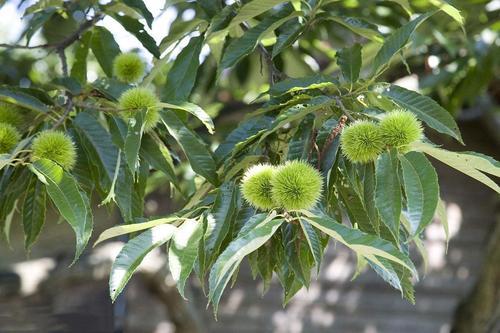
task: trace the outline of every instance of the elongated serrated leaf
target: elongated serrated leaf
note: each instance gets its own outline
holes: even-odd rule
[[[213,260],[220,248],[224,239],[228,233],[235,215],[236,203],[236,186],[233,181],[221,185],[214,203],[210,212],[207,217],[207,226],[204,238],[205,238],[205,248],[207,263],[209,263]]]
[[[245,256],[256,250],[269,240],[283,222],[282,218],[271,220],[263,219],[259,224],[231,242],[213,265],[210,272],[209,283],[209,298],[214,307],[215,314],[218,308],[218,304],[221,297],[222,293],[230,278]]]
[[[414,152],[410,152],[403,156],[399,156],[400,163],[402,171],[407,204],[407,213],[413,235],[417,235],[431,222],[437,207],[439,196],[439,188],[437,175],[434,168],[422,153]]]
[[[114,39],[113,35],[105,28],[100,26],[94,27],[90,44],[92,51],[100,65],[103,70],[108,77],[112,77],[113,73],[113,61],[115,57],[121,53],[119,46]]]
[[[322,250],[321,241],[318,235],[310,223],[303,219],[300,219],[300,224],[312,254],[318,273],[320,268],[322,256]]]
[[[77,183],[73,177],[59,166],[53,162],[46,159],[39,159],[28,166],[45,186],[48,194],[60,213],[70,225],[74,231],[76,236],[76,251],[73,263],[77,260],[83,251],[91,235],[93,226],[92,215],[90,207],[89,199],[86,194],[80,190]]]
[[[161,117],[170,134],[177,140],[187,157],[193,170],[200,175],[206,178],[211,184],[218,184],[218,177],[216,171],[216,165],[211,153],[201,139],[180,120],[174,112],[166,110],[160,111]]]
[[[46,192],[43,184],[36,179],[38,177],[32,176],[26,191],[26,196],[23,204],[22,213],[22,219],[25,238],[25,249],[29,250],[38,237],[45,221],[46,207]]]
[[[383,258],[405,267],[416,275],[416,268],[407,255],[398,250],[393,244],[375,235],[371,234],[365,233],[357,229],[352,229],[345,226],[326,216],[321,217],[315,216],[309,216],[305,219],[311,223],[313,227],[317,228],[336,240],[342,243],[367,259],[376,263],[379,262],[378,257]]]
[[[165,108],[185,111],[190,113],[200,120],[207,129],[210,134],[213,134],[215,130],[214,124],[210,116],[199,106],[195,104],[187,102],[182,102],[177,104],[165,103],[160,103],[161,106]]]
[[[192,271],[198,252],[199,241],[203,234],[203,224],[196,220],[192,219],[188,219],[180,226],[178,228],[174,235],[169,248],[168,258],[169,268],[173,278],[182,297],[184,298],[184,287],[187,279]]]
[[[281,3],[287,2],[287,0],[254,0],[249,2],[240,8],[237,15],[233,18],[229,25],[227,29],[238,25],[241,23],[261,14]]]
[[[143,0],[123,0],[123,3],[139,12],[146,21],[150,29],[151,27],[152,29],[152,24],[154,19],[153,16],[146,6]]]
[[[447,0],[430,0],[430,3],[437,7],[441,10],[443,11],[457,22],[462,26],[464,26],[465,21],[459,10],[448,2]]]
[[[241,142],[248,138],[269,127],[273,119],[269,117],[263,116],[261,117],[252,118],[246,121],[241,122],[225,139],[217,148],[214,154],[218,162],[222,161],[229,155],[230,155],[236,145]]]
[[[475,155],[468,153],[463,154],[446,150],[432,146],[432,145],[420,142],[417,142],[411,145],[413,150],[420,151],[438,160],[486,185],[498,193],[500,193],[500,186],[493,180],[483,173],[484,172],[500,177],[500,167],[496,166],[490,159],[487,159],[479,155]]]
[[[116,258],[111,269],[109,284],[110,295],[113,302],[115,301],[118,296],[122,291],[139,265],[147,254],[156,248],[162,245],[170,239],[176,230],[176,227],[168,224],[163,224],[148,230],[135,237],[126,243]]]
[[[412,12],[409,1],[407,0],[390,0],[388,1],[394,2],[400,5],[408,14],[408,15],[412,15]]]
[[[258,24],[247,31],[244,32],[243,36],[232,41],[225,50],[220,63],[219,70],[219,74],[223,69],[232,67],[238,63],[242,59],[253,51],[256,47],[261,38],[265,36],[265,34],[274,30],[287,21],[293,18],[301,15],[301,12],[291,12],[291,8],[287,7],[273,15],[267,16]]]
[[[332,76],[320,74],[316,74],[300,78],[290,78],[279,82],[273,85],[269,90],[269,94],[273,96],[279,96],[288,93],[300,90],[318,89],[336,85],[336,80]]]
[[[346,208],[348,215],[352,225],[356,225],[362,231],[375,234],[377,229],[373,222],[371,220],[365,207],[361,197],[351,187],[345,186],[340,182],[338,182],[337,187],[340,197],[343,203]]]
[[[110,184],[115,175],[116,162],[118,158],[118,150],[112,141],[110,135],[99,122],[99,121],[87,112],[80,112],[74,119],[73,123],[81,132],[92,145],[100,160],[93,162],[96,163],[100,163],[105,171],[105,175]]]
[[[0,86],[0,101],[4,101],[10,103],[35,111],[39,113],[45,113],[49,112],[49,107],[36,97],[33,96],[25,92],[6,86]]]
[[[328,20],[333,21],[342,25],[357,34],[378,43],[385,42],[383,37],[378,30],[376,25],[370,23],[361,18],[353,17],[347,17],[333,16],[328,13],[321,13],[317,15],[317,19],[322,21]]]
[[[144,131],[144,126],[145,112],[140,111],[135,113],[135,116],[130,118],[128,121],[128,125],[127,134],[125,138],[124,145],[124,153],[127,163],[132,174],[134,174],[139,165],[139,152],[141,145],[142,136]]]
[[[70,76],[76,80],[81,83],[86,83],[87,79],[87,57],[89,52],[89,48],[92,37],[92,31],[88,31],[83,34],[80,40],[76,43],[75,50],[75,58],[71,70]]]
[[[191,93],[196,79],[199,65],[199,57],[204,41],[204,37],[202,36],[191,38],[188,45],[181,51],[175,60],[169,72],[168,72],[166,84],[163,91],[163,99],[170,102],[177,102],[186,101]]]
[[[446,241],[446,245],[448,248],[449,236],[449,228],[447,214],[446,206],[444,201],[440,198],[438,202],[438,205],[436,211],[436,216],[439,220],[443,227],[445,233]]]
[[[155,41],[146,31],[144,25],[137,20],[131,17],[123,15],[116,15],[107,13],[114,19],[118,22],[129,32],[134,35],[149,52],[156,58],[160,58],[160,52],[158,47]]]
[[[430,127],[441,133],[448,135],[463,143],[461,135],[457,125],[450,113],[443,108],[431,98],[419,94],[419,93],[394,85],[392,85],[380,91],[381,95],[385,96],[401,107],[413,113]]]
[[[277,36],[277,40],[274,46],[273,45],[272,56],[273,58],[279,54],[285,49],[293,44],[299,37],[303,32],[306,26],[300,22],[299,23],[299,19],[293,19],[283,24],[279,29]]]
[[[175,172],[172,158],[167,148],[163,142],[159,138],[155,138],[154,134],[146,134],[142,139],[141,143],[140,156],[144,158],[152,167],[163,172],[171,183],[178,188],[178,181]]]
[[[303,104],[293,106],[278,115],[271,125],[271,127],[259,138],[261,143],[265,138],[284,126],[290,122],[299,120],[303,118],[309,114],[317,111],[321,109],[326,108],[334,102],[334,100],[326,96],[317,96]]]
[[[182,220],[182,218],[175,216],[170,216],[162,218],[155,219],[145,222],[128,224],[124,224],[112,227],[106,230],[101,233],[96,241],[93,246],[95,246],[109,239],[123,235],[152,228],[161,225],[175,222],[176,221]]]
[[[184,21],[177,21],[173,22],[170,28],[168,35],[164,37],[160,43],[159,49],[162,53],[168,49],[172,45],[184,36],[188,34],[193,31],[201,25],[204,24],[206,25],[208,23],[206,21],[200,18],[193,18],[192,20]]]
[[[27,23],[27,27],[23,34],[25,34],[26,38],[26,45],[28,45],[31,39],[36,32],[48,21],[49,21],[52,16],[56,11],[55,7],[47,8],[40,12],[34,14],[32,18]],[[27,14],[27,11],[24,13]]]
[[[344,48],[338,51],[336,55],[337,62],[340,68],[341,68],[342,74],[345,80],[351,83],[353,83],[357,81],[359,77],[361,66],[361,46],[359,43],[355,43],[354,45],[348,48]]]
[[[391,152],[386,152],[380,155],[376,162],[376,180],[375,199],[376,207],[380,215],[382,221],[389,229],[395,238],[395,239],[399,239],[399,230],[400,218],[402,207],[401,185],[399,180],[398,169],[398,162],[396,153],[393,149]]]
[[[373,75],[378,74],[381,70],[389,65],[391,60],[393,56],[399,52],[408,42],[412,34],[421,23],[432,15],[434,14],[434,12],[422,14],[416,18],[402,26],[396,30],[387,38],[375,57],[373,64],[373,69],[372,71]]]
[[[287,160],[307,160],[311,147],[311,142],[312,132],[315,116],[311,115],[306,116],[299,126],[296,132],[290,141],[288,147],[288,151]]]

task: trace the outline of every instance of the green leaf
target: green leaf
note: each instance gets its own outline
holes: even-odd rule
[[[291,107],[278,115],[271,125],[270,129],[265,132],[260,139],[262,143],[265,138],[285,125],[294,121],[300,120],[309,114],[315,112],[319,110],[327,107],[332,104],[334,100],[326,96],[317,96],[303,104],[296,105]]]
[[[388,1],[394,2],[400,5],[407,13],[407,14],[411,16],[412,14],[412,12],[409,1],[407,0],[390,0]]]
[[[327,87],[334,86],[336,82],[332,76],[320,74],[316,74],[300,78],[292,78],[286,79],[275,84],[269,89],[269,94],[272,96],[279,96],[284,94],[301,90],[315,89],[319,89]]]
[[[181,51],[173,63],[172,67],[168,73],[165,87],[163,91],[163,99],[171,102],[182,101],[186,101],[191,93],[196,79],[199,65],[199,57],[203,44],[204,40],[203,36],[191,38],[188,45]]]
[[[170,239],[176,231],[176,227],[168,224],[164,224],[155,227],[144,232],[127,242],[116,258],[111,269],[109,284],[110,295],[113,303],[128,282],[135,271],[146,255],[156,248],[162,245]]]
[[[154,168],[161,171],[166,175],[168,179],[174,186],[178,187],[178,181],[175,172],[172,158],[168,149],[162,141],[154,134],[147,134],[143,136],[141,143],[140,156],[146,161]]]
[[[374,42],[380,43],[384,42],[384,38],[378,31],[377,26],[366,21],[360,18],[354,17],[342,17],[332,16],[328,13],[321,13],[317,15],[317,20],[328,20],[336,22],[340,24],[349,29],[355,33],[359,35],[369,39]]]
[[[117,15],[108,13],[111,17],[121,24],[129,33],[133,34],[150,53],[156,58],[160,58],[160,52],[158,47],[155,41],[146,31],[144,25],[137,20],[131,17],[123,15]]]
[[[205,238],[205,245],[206,261],[209,265],[216,255],[220,248],[224,239],[227,235],[230,229],[232,223],[236,215],[237,186],[233,182],[228,182],[221,185],[219,189],[214,203],[210,212],[207,217],[207,226],[204,238]]]
[[[310,216],[305,218],[316,228],[350,248],[358,254],[362,255],[365,259],[378,264],[384,268],[385,266],[380,262],[379,258],[384,258],[390,261],[403,266],[407,268],[416,275],[416,269],[410,259],[396,248],[393,244],[375,235],[365,233],[357,229],[352,229],[345,226],[326,216],[321,217],[315,216]]]
[[[187,21],[174,21],[170,27],[168,35],[164,37],[160,43],[159,49],[161,53],[165,52],[170,46],[181,39],[186,35],[193,31],[204,23],[206,26],[207,22],[200,18],[194,18]]]
[[[113,61],[115,57],[121,53],[119,46],[114,39],[113,35],[106,29],[101,26],[95,26],[93,30],[90,46],[99,64],[105,73],[109,77],[113,77]]]
[[[285,23],[279,28],[277,36],[277,40],[273,47],[272,54],[272,58],[276,57],[279,54],[285,49],[293,44],[299,37],[303,32],[306,26],[300,22],[299,23],[299,19],[294,19]]]
[[[80,39],[75,45],[75,58],[71,70],[70,76],[76,80],[81,83],[86,83],[87,79],[87,57],[89,52],[89,48],[92,37],[92,31],[86,31]]]
[[[38,178],[32,175],[28,186],[26,190],[26,195],[22,210],[22,219],[25,238],[25,249],[29,251],[31,247],[38,237],[45,221],[46,211],[46,192],[43,184],[36,179]]]
[[[311,147],[311,140],[315,117],[309,113],[300,124],[296,132],[290,141],[288,147],[288,151],[287,160],[307,160]]]
[[[304,235],[311,251],[315,264],[317,268],[317,272],[319,273],[323,252],[320,239],[318,235],[310,223],[303,219],[300,219],[299,221]]]
[[[483,173],[488,173],[500,178],[500,167],[492,162],[499,163],[490,158],[486,158],[480,155],[475,155],[468,153],[461,153],[453,152],[438,148],[426,143],[417,142],[412,145],[412,149],[416,151],[420,151],[428,155],[473,178],[489,187],[498,193],[500,193],[500,186],[494,181]]]
[[[119,153],[117,148],[113,143],[110,135],[99,122],[99,121],[90,114],[86,112],[80,112],[74,119],[73,123],[92,146],[99,158],[99,160],[93,163],[100,163],[105,171],[105,175],[109,187],[112,180],[115,176],[115,168]]]
[[[207,129],[210,134],[214,134],[215,128],[214,124],[210,116],[199,106],[195,104],[187,102],[184,102],[176,104],[164,103],[160,103],[161,106],[165,108],[177,110],[185,111],[190,113],[200,120]]]
[[[166,217],[163,218],[155,219],[145,222],[128,224],[124,224],[112,227],[107,229],[101,233],[96,241],[93,246],[94,247],[103,242],[109,239],[123,235],[128,234],[147,229],[150,229],[157,226],[165,224],[172,223],[176,221],[183,220],[183,218],[174,215]]]
[[[283,219],[270,219],[264,216],[260,216],[259,222],[244,233],[242,233],[230,243],[214,264],[210,272],[209,283],[209,298],[214,307],[214,313],[216,313],[218,308],[218,304],[224,290],[231,277],[245,256],[256,250],[269,240],[283,222]]]
[[[399,106],[413,113],[430,127],[441,133],[451,136],[460,142],[463,143],[461,135],[457,125],[450,113],[443,108],[431,98],[419,94],[419,93],[394,85],[390,85],[384,89],[376,88],[381,95],[387,97]]]
[[[123,0],[123,3],[139,12],[146,21],[150,29],[152,26],[154,20],[153,16],[146,6],[143,0]]]
[[[56,11],[56,8],[48,8],[40,12],[34,14],[27,24],[27,27],[23,34],[27,35],[26,36],[26,45],[30,44],[31,39],[36,32],[48,21],[49,21],[52,16]],[[26,10],[25,15],[28,14]]]
[[[380,215],[381,219],[390,230],[395,239],[399,239],[399,228],[402,205],[401,185],[399,180],[398,169],[398,162],[396,153],[394,150],[381,154],[376,162],[376,180],[375,199],[376,207]]]
[[[434,14],[434,12],[422,14],[416,18],[402,26],[396,30],[387,38],[375,57],[373,64],[373,69],[372,71],[373,75],[377,75],[384,69],[388,67],[393,56],[401,50],[408,42],[412,34],[422,22]]]
[[[359,43],[355,43],[352,47],[348,48],[344,48],[338,51],[336,55],[337,62],[340,68],[341,68],[342,74],[345,80],[351,83],[353,83],[357,81],[359,77],[361,66],[361,46]]]
[[[444,0],[430,0],[430,3],[437,7],[441,10],[443,11],[457,22],[463,27],[465,22],[465,21],[459,10],[446,1]]]
[[[223,69],[232,67],[235,65],[246,56],[255,50],[260,40],[268,33],[274,30],[287,21],[302,14],[301,12],[291,12],[290,7],[285,7],[284,9],[273,15],[267,16],[255,26],[244,32],[243,36],[237,39],[232,40],[225,50],[218,70],[219,74]]]
[[[192,219],[188,219],[181,225],[175,233],[169,248],[168,258],[169,268],[173,278],[182,297],[185,298],[184,293],[184,288],[186,281],[192,270],[198,254],[198,250],[199,242],[203,234],[203,224],[196,220]]]
[[[93,226],[92,215],[89,200],[86,194],[80,190],[77,183],[73,177],[59,166],[53,162],[46,159],[40,159],[29,165],[30,170],[35,174],[42,183],[44,183],[48,194],[60,213],[73,229],[76,236],[76,250],[75,257],[72,264],[77,260],[83,251],[91,235]]]
[[[436,211],[436,215],[438,219],[443,226],[444,232],[445,232],[446,242],[446,248],[448,248],[449,236],[449,228],[447,216],[446,206],[443,200],[440,198],[438,202],[437,208]]]
[[[229,25],[227,29],[229,29],[238,25],[241,23],[259,15],[271,9],[277,5],[288,1],[286,0],[253,0],[242,6],[238,13],[232,20]]]
[[[49,107],[37,98],[29,94],[24,92],[17,89],[6,86],[0,86],[0,101],[4,101],[10,103],[35,111],[39,113],[49,113]]]
[[[362,231],[370,233],[375,234],[377,229],[374,224],[369,215],[365,207],[361,197],[358,194],[351,186],[344,186],[340,180],[337,184],[337,188],[339,196],[343,203],[345,207],[351,223],[354,227],[355,224]]]
[[[439,199],[439,188],[437,175],[434,168],[422,153],[415,152],[411,152],[404,155],[400,155],[399,158],[402,171],[407,204],[407,213],[411,228],[411,233],[416,236],[432,221]]]
[[[134,117],[131,117],[128,121],[128,125],[127,134],[125,138],[124,147],[124,154],[126,158],[127,163],[132,174],[134,174],[139,166],[139,152],[141,145],[141,141],[143,134],[144,130],[144,126],[145,112],[136,112]]]
[[[249,119],[240,123],[225,139],[217,148],[214,154],[218,162],[222,161],[231,154],[237,144],[255,135],[262,130],[267,129],[270,125],[272,118],[263,116],[265,117],[258,117]]]
[[[163,110],[160,113],[163,121],[169,132],[179,143],[189,161],[192,168],[196,173],[206,178],[211,184],[218,184],[218,176],[216,172],[216,164],[210,151],[197,135],[184,124],[173,111]]]

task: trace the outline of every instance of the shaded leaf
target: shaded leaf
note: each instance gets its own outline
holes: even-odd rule
[[[37,177],[31,176],[28,186],[26,189],[26,194],[22,210],[22,219],[25,238],[25,249],[29,250],[38,237],[45,221],[46,209],[46,192],[43,184],[37,180]]]
[[[439,199],[439,188],[437,175],[434,168],[422,153],[414,152],[410,152],[403,156],[399,156],[404,182],[404,186],[407,202],[407,212],[412,234],[417,235],[432,221]]]
[[[113,35],[105,28],[101,26],[94,27],[90,44],[92,51],[100,65],[103,70],[108,77],[112,77],[113,73],[113,61],[115,57],[121,53],[119,46],[114,39]]]
[[[434,12],[422,14],[416,18],[402,26],[396,30],[387,38],[375,57],[373,63],[373,69],[372,71],[373,75],[378,74],[381,70],[389,65],[392,58],[402,48],[407,44],[410,37],[417,27],[425,20],[434,14]]]
[[[199,57],[204,40],[203,36],[191,38],[188,45],[181,51],[173,63],[172,67],[168,73],[165,87],[163,91],[163,99],[170,102],[181,101],[186,101],[191,93],[195,82],[199,65]]]
[[[76,261],[83,251],[91,235],[93,224],[89,200],[86,194],[79,189],[77,183],[73,177],[59,166],[53,162],[46,159],[39,159],[28,166],[43,184],[44,183],[48,194],[60,213],[73,229],[76,236],[76,251],[73,263]]]
[[[218,179],[215,162],[211,153],[201,139],[180,120],[174,112],[164,110],[160,112],[163,121],[169,132],[179,143],[190,163],[193,170],[200,175],[206,178],[211,184],[218,184]]]
[[[401,185],[399,179],[397,154],[394,149],[392,151],[381,154],[376,162],[376,178],[375,199],[376,207],[380,215],[382,221],[389,229],[395,238],[395,239],[399,239],[399,230],[400,218],[402,207]]]
[[[359,77],[361,66],[361,46],[359,43],[355,43],[354,45],[348,48],[344,48],[338,51],[336,55],[337,62],[340,68],[341,68],[342,74],[345,80],[351,83],[353,83],[357,81]]]

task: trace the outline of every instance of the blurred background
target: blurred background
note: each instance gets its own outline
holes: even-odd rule
[[[68,267],[72,259],[74,240],[71,230],[53,214],[49,215],[40,238],[28,254],[24,250],[21,223],[12,222],[10,242],[0,241],[0,332],[125,332],[129,333],[212,332],[284,332],[393,333],[500,332],[500,249],[499,198],[494,192],[464,175],[436,162],[442,196],[446,203],[450,240],[448,245],[442,225],[436,221],[425,232],[427,272],[422,258],[415,257],[420,266],[420,280],[416,285],[417,305],[411,305],[372,272],[364,272],[351,282],[357,264],[353,254],[341,244],[331,243],[323,266],[309,290],[303,290],[283,309],[281,289],[275,282],[263,297],[261,282],[252,280],[248,266],[244,266],[235,285],[224,294],[216,322],[196,278],[189,281],[186,302],[180,297],[165,267],[166,255],[159,250],[148,255],[120,299],[113,305],[109,300],[107,280],[111,263],[124,243],[112,241],[88,249],[74,266]],[[418,90],[434,98],[457,118],[468,150],[481,152],[500,160],[500,40],[500,0],[455,0],[454,4],[466,19],[465,32],[442,12],[432,18],[415,33],[411,46],[405,52],[406,62],[396,62],[385,75],[385,79],[410,89]],[[254,106],[248,104],[269,87],[257,53],[241,62],[216,85],[214,60],[207,47],[202,54],[201,75],[192,98],[215,118],[218,139],[223,138]],[[355,37],[339,25],[325,24],[316,27],[277,59],[280,68],[291,77],[303,76],[314,72],[337,73],[334,48],[352,41]],[[28,87],[33,84],[50,86],[61,73],[57,56],[44,50],[0,50],[0,83]],[[25,39],[30,17],[22,17],[22,13],[33,1],[0,1],[0,43],[16,44]],[[156,20],[149,32],[160,44],[177,16],[188,22],[197,14],[186,3],[169,5],[163,1],[144,1]],[[167,181],[159,175],[152,178],[145,206],[148,215],[161,215],[174,211],[181,203],[171,194]],[[368,17],[389,28],[402,24],[386,20],[389,10],[403,10],[384,1],[352,1],[342,1],[341,10]],[[109,17],[98,23],[110,30],[123,51],[136,50],[152,66],[152,57],[136,39]],[[117,213],[96,205],[94,238],[105,229],[120,222]],[[53,16],[46,25],[55,25],[62,34],[79,20],[79,15],[67,18]],[[54,30],[41,28],[31,39],[32,46],[52,39]],[[428,133],[432,140],[453,151],[465,148],[432,133]],[[194,189],[193,172],[186,167],[180,171],[185,189]],[[88,81],[96,80],[102,73],[95,59],[90,59]],[[191,37],[186,35],[168,56],[174,58]],[[157,86],[164,82],[168,64],[154,82]],[[415,8],[425,10],[421,1],[411,1]]]

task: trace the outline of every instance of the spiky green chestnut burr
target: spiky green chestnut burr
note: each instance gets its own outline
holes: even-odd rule
[[[63,132],[51,130],[47,130],[39,133],[32,143],[33,158],[34,160],[44,158],[51,160],[55,162],[67,170],[71,170],[74,166],[76,161],[76,150],[73,142],[71,138]]]
[[[0,123],[6,123],[12,125],[18,129],[23,126],[25,121],[23,111],[19,106],[4,102],[0,102]]]
[[[285,164],[277,168],[271,181],[272,189],[272,199],[280,206],[287,210],[293,210],[310,209],[315,205],[321,196],[323,180],[321,174],[307,162],[298,160],[285,162]]]
[[[241,189],[244,199],[251,205],[262,210],[268,210],[277,206],[272,199],[271,191],[272,189],[271,180],[276,168],[268,164],[259,164],[251,167],[245,171],[241,184]]]
[[[115,57],[113,61],[113,74],[121,81],[128,83],[133,83],[139,81],[142,77],[144,75],[145,65],[139,55],[135,53],[124,53]]]
[[[0,154],[9,153],[17,144],[21,140],[21,135],[15,127],[10,124],[6,123],[0,122]]]
[[[136,111],[147,110],[144,122],[144,127],[145,131],[150,131],[156,126],[160,119],[159,110],[159,104],[160,102],[154,92],[146,88],[141,87],[137,87],[128,90],[123,93],[119,99],[120,108],[126,110],[122,113],[126,118],[130,118],[134,116]]]
[[[421,122],[416,117],[413,113],[403,110],[399,110],[388,113],[379,124],[382,137],[385,144],[389,147],[396,148],[401,152],[406,152],[410,144],[420,139],[423,131]]]
[[[343,155],[353,163],[366,163],[370,161],[375,160],[382,151],[384,147],[384,144],[379,127],[374,123],[370,121],[357,121],[344,129],[341,135],[341,144]]]

